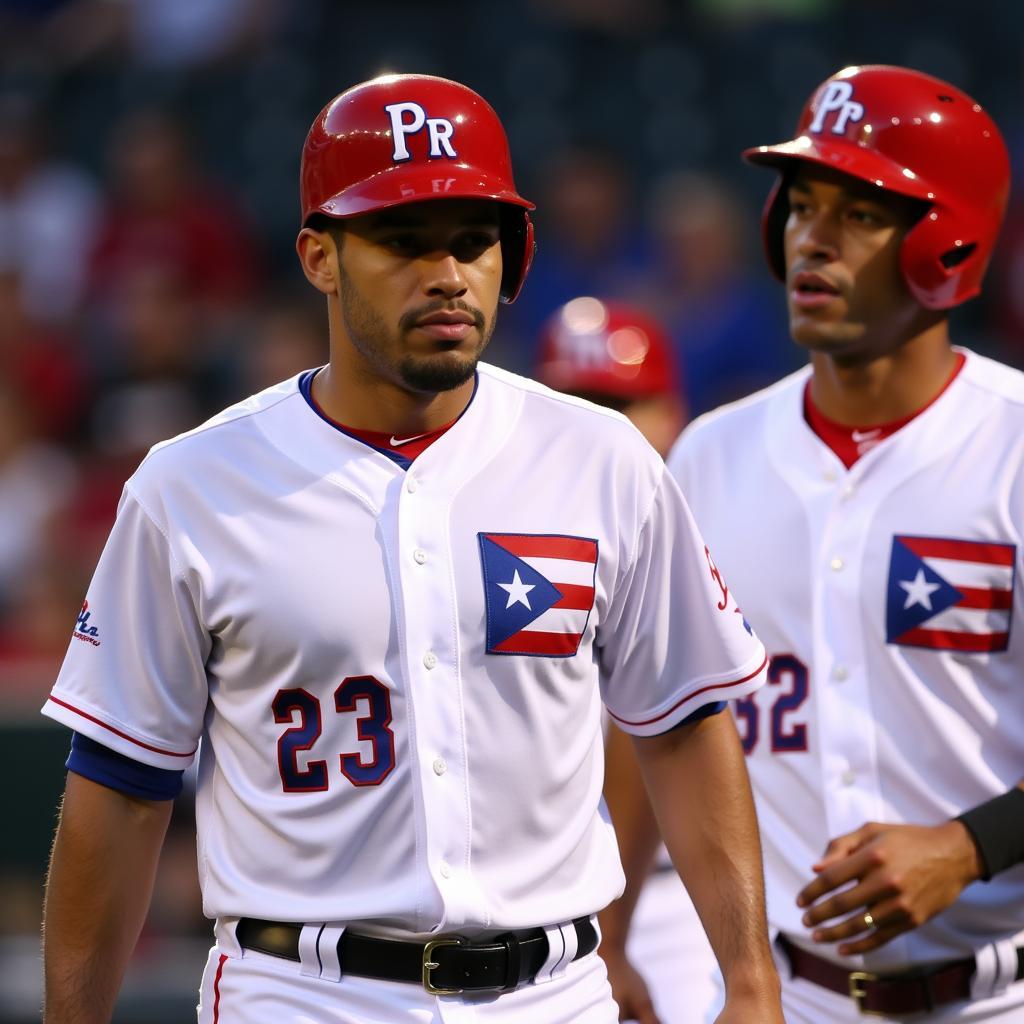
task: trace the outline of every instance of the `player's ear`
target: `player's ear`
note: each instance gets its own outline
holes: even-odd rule
[[[336,294],[338,269],[337,256],[338,248],[333,234],[328,231],[321,231],[305,226],[299,233],[296,240],[296,249],[303,272],[310,283],[324,294]]]

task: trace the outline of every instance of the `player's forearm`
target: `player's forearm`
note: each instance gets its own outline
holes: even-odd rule
[[[744,759],[732,716],[723,712],[658,737],[638,738],[634,741],[662,835],[699,914],[717,958],[729,992],[774,988],[778,985],[770,950],[764,904],[763,868],[757,822]]]
[[[650,805],[631,739],[613,724],[609,729],[606,746],[606,765],[604,795],[615,829],[626,882],[623,894],[599,915],[602,933],[602,950],[624,949],[631,921],[641,889],[652,867],[659,840],[657,823]]]
[[[152,802],[128,797],[70,772],[47,880],[43,929],[45,992],[44,1024],[104,1024],[109,1021],[123,974],[147,912],[160,849],[170,816],[172,801]]]

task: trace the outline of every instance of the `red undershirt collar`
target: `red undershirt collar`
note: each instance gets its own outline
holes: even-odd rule
[[[964,353],[957,353],[956,365],[939,392],[923,406],[911,414],[900,419],[867,427],[852,427],[837,423],[824,415],[812,401],[809,378],[804,391],[804,415],[807,422],[816,435],[838,456],[847,469],[851,468],[861,456],[900,429],[927,409],[943,394],[958,375],[966,361]]]
[[[312,370],[302,375],[299,384],[300,391],[307,402],[321,418],[336,428],[360,441],[386,453],[390,453],[393,460],[406,469],[412,461],[452,427],[462,415],[461,413],[451,421],[434,430],[409,436],[399,437],[390,433],[354,428],[341,423],[326,413],[314,397],[312,390],[312,384],[318,370]],[[475,382],[473,396],[475,398],[476,388]]]
[[[360,429],[342,425],[342,430],[374,447],[389,450],[410,460],[414,459],[451,428],[459,417],[432,431],[408,437],[398,437],[388,432],[382,432]]]

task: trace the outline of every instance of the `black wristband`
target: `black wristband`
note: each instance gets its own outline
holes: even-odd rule
[[[982,880],[987,881],[1001,872],[1024,861],[1024,790],[1014,786],[1009,791],[966,811],[955,819],[964,824],[976,845],[982,864]]]

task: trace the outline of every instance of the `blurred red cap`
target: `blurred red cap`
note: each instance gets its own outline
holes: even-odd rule
[[[559,308],[547,321],[542,332],[536,375],[541,382],[559,391],[616,397],[629,400],[678,392],[678,374],[671,346],[663,329],[651,316],[629,305],[580,296]]]

